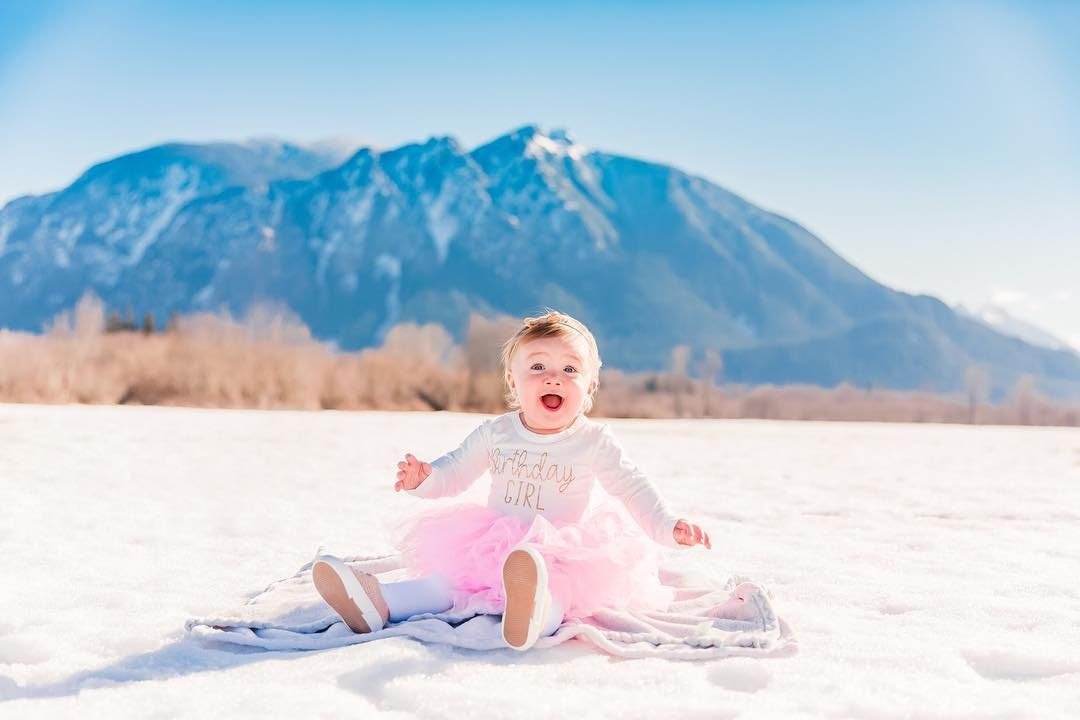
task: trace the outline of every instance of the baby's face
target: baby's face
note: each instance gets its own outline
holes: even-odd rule
[[[557,432],[569,426],[581,412],[593,378],[593,371],[589,362],[588,344],[583,336],[539,338],[522,344],[513,352],[508,373],[508,381],[517,394],[526,425],[534,431],[547,434]]]

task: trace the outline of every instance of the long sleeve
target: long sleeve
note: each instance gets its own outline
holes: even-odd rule
[[[601,431],[593,461],[593,465],[598,481],[607,492],[621,501],[627,508],[634,519],[644,531],[658,543],[667,547],[681,547],[674,538],[674,528],[679,518],[671,514],[658,491],[643,472],[627,458],[620,444],[606,424]]]
[[[468,489],[477,478],[481,476],[488,467],[489,461],[489,443],[490,420],[484,422],[468,435],[459,447],[431,462],[432,472],[418,487],[408,492],[414,496],[431,499],[457,495]]]

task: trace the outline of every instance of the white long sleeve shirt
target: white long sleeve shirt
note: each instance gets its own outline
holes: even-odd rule
[[[656,488],[638,468],[627,459],[620,444],[607,426],[580,415],[570,427],[553,434],[538,434],[525,427],[516,411],[485,421],[465,438],[461,446],[431,462],[432,472],[411,494],[425,498],[437,498],[461,494],[487,471],[491,479],[487,505],[501,512],[529,519],[539,514],[552,521],[576,522],[584,515],[596,483],[626,506],[634,520],[659,544],[669,547],[682,547],[674,540],[673,531],[678,518],[671,514]]]

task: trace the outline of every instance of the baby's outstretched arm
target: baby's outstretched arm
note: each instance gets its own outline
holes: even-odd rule
[[[429,463],[421,461],[409,452],[398,465],[397,481],[394,486],[396,492],[404,490],[411,495],[422,498],[433,499],[459,495],[470,487],[487,469],[490,444],[489,427],[492,421],[487,419],[469,434],[458,448],[433,460]]]
[[[398,462],[397,482],[393,485],[396,492],[403,490],[412,490],[419,486],[432,472],[431,464],[418,460],[412,453],[407,453],[404,460]]]
[[[682,519],[676,522],[673,532],[674,539],[681,545],[692,546],[699,544],[703,544],[707,549],[711,549],[711,542],[708,534],[699,526]]]

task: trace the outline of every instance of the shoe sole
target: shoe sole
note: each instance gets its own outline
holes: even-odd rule
[[[510,647],[520,650],[526,649],[534,643],[539,629],[530,632],[538,622],[535,617],[541,582],[541,574],[536,561],[530,553],[523,550],[514,550],[507,557],[502,568],[505,597],[505,606],[502,627],[504,639]]]
[[[354,633],[367,633],[371,631],[360,609],[349,595],[343,581],[334,568],[324,562],[316,562],[312,569],[313,582],[321,597],[342,619]],[[370,576],[356,578],[369,598],[375,597],[378,592],[378,579]]]

